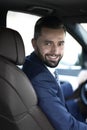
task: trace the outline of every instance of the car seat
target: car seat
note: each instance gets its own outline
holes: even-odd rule
[[[37,104],[37,97],[32,85],[29,80],[24,73],[17,65],[22,65],[24,62],[25,56],[23,42],[22,38],[18,32],[14,30],[7,28],[2,28],[4,27],[0,28],[0,130],[52,130],[54,129],[51,125],[44,113],[41,110]]]

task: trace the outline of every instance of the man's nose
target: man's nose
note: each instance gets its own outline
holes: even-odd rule
[[[53,53],[58,54],[59,50],[59,47],[57,45],[53,45],[52,50]]]

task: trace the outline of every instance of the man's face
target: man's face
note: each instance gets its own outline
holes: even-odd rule
[[[54,29],[46,28],[42,28],[41,34],[38,38],[37,40],[33,39],[32,38],[32,42],[35,52],[37,55],[47,66],[52,67],[56,67],[63,56],[64,52],[64,45],[65,37],[65,33],[63,29]]]

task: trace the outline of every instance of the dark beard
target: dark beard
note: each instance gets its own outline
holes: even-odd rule
[[[59,54],[60,58],[58,61],[59,62],[53,63],[55,62],[46,60],[46,56],[45,59],[43,57],[40,52],[38,48],[37,49],[35,52],[40,59],[43,63],[44,64],[48,66],[48,67],[55,68],[57,66],[58,66],[59,63],[62,58],[62,56],[60,55]]]
[[[44,60],[44,64],[48,66],[49,67],[53,68],[57,67],[61,59],[59,60],[57,61],[59,62],[53,63],[54,62],[49,62],[46,60]]]

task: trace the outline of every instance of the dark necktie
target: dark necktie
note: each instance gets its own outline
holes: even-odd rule
[[[58,90],[59,92],[58,93],[61,100],[65,103],[63,92],[61,88],[61,87],[58,74],[55,70],[54,72],[55,78],[58,84]]]

